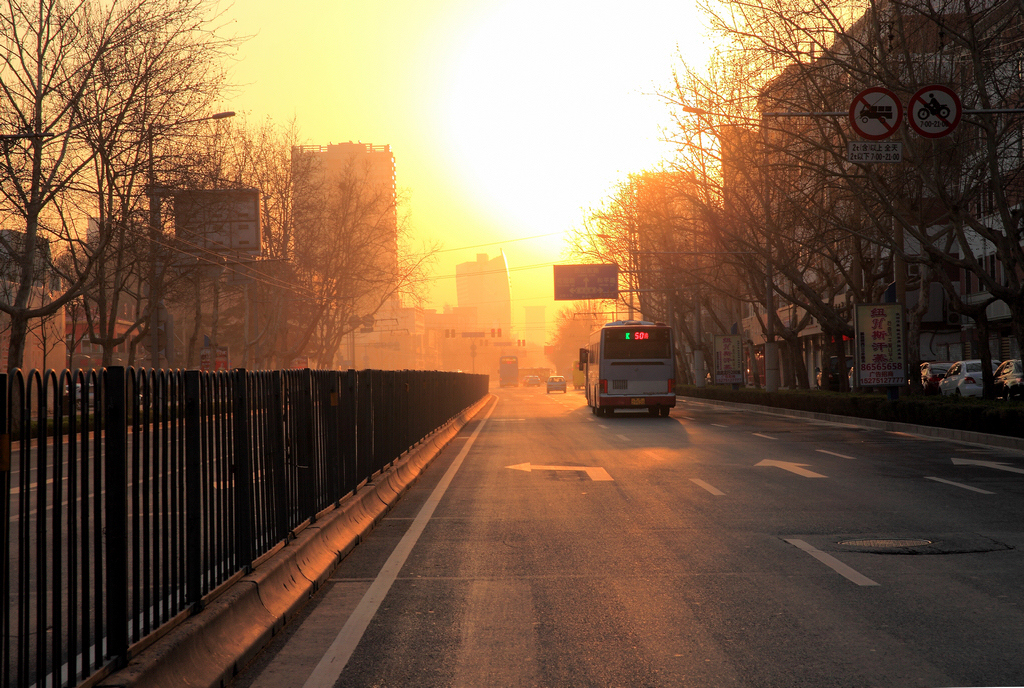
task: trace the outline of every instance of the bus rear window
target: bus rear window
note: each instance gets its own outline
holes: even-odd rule
[[[609,328],[604,331],[604,359],[668,359],[672,357],[670,343],[670,329],[663,327],[654,328],[648,327],[638,327],[634,328]]]

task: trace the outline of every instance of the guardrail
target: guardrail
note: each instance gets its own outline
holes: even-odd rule
[[[70,686],[90,682],[124,666],[131,655],[140,651],[287,542],[295,533],[487,393],[487,376],[423,371],[325,371],[299,370],[256,372],[145,371],[113,367],[98,371],[0,374],[0,463],[7,526],[0,535],[3,555],[0,686]]]

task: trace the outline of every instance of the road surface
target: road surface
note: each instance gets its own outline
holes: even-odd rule
[[[1020,452],[731,409],[682,399],[668,420],[637,412],[599,419],[590,413],[580,392],[547,396],[543,388],[493,390],[497,400],[454,440],[374,532],[344,560],[312,602],[234,682],[236,688],[283,688],[291,686],[496,686],[1024,686],[1024,456]]]

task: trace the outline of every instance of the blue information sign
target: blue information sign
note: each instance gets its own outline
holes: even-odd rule
[[[618,266],[614,264],[590,264],[586,265],[554,265],[554,300],[564,300],[613,299],[618,298]]]

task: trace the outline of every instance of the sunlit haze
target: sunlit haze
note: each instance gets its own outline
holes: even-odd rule
[[[232,75],[240,90],[226,105],[256,121],[268,117],[282,124],[294,117],[306,143],[323,144],[354,141],[393,146],[399,190],[407,194],[415,238],[443,243],[428,307],[455,305],[454,266],[482,253],[506,252],[512,276],[513,322],[522,322],[524,306],[548,305],[549,324],[555,313],[550,265],[564,259],[564,232],[580,224],[586,209],[600,204],[618,179],[653,165],[672,153],[661,140],[661,128],[668,120],[666,108],[653,93],[669,84],[680,54],[691,63],[703,60],[704,46],[693,4],[667,0],[588,0],[454,0],[323,3],[299,0],[284,4],[267,0],[240,0],[224,9],[232,31],[254,36],[241,47]]]

